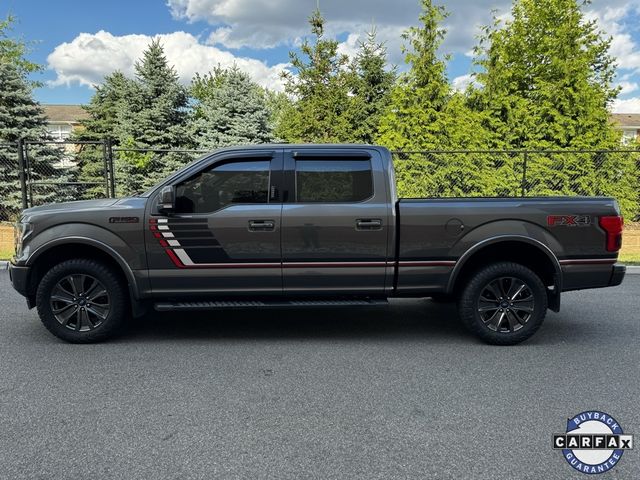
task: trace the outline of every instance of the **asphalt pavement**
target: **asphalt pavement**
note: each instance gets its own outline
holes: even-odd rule
[[[552,434],[564,432],[567,418],[591,408],[607,412],[640,442],[640,276],[629,276],[621,287],[564,294],[561,314],[550,312],[541,330],[530,341],[515,347],[491,347],[478,342],[458,324],[454,307],[425,300],[394,301],[390,307],[216,312],[208,315],[154,314],[132,322],[120,339],[100,345],[69,345],[50,335],[11,287],[5,270],[0,276],[0,479],[368,479],[416,478],[543,479],[587,478],[572,469],[552,446]],[[640,479],[640,447],[625,453],[615,469],[602,478]]]

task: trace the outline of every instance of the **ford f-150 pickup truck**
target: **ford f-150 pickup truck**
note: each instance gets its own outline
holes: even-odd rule
[[[144,194],[133,198],[79,201],[25,209],[16,227],[16,253],[9,267],[13,285],[38,312],[43,324],[55,335],[70,342],[83,343],[107,339],[132,315],[137,316],[149,310],[180,312],[232,308],[317,307],[379,304],[393,297],[430,297],[457,302],[460,319],[477,337],[491,344],[514,344],[529,338],[541,325],[548,309],[559,311],[562,291],[615,286],[622,282],[626,267],[615,263],[621,243],[623,221],[614,198],[507,198],[397,199],[391,153],[384,148],[364,145],[262,145],[218,150],[190,164]]]

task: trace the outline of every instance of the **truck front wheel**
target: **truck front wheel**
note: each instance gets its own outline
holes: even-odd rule
[[[517,263],[501,262],[484,267],[472,274],[463,288],[458,301],[459,316],[471,332],[487,343],[498,345],[511,345],[519,343],[531,337],[542,325],[547,312],[547,297],[544,285],[538,276],[531,270]]]
[[[49,270],[43,277],[38,286],[36,297],[37,310],[41,320],[47,329],[56,336],[71,343],[92,343],[102,341],[114,335],[122,324],[127,314],[127,291],[119,277],[111,268],[97,261],[88,259],[72,259],[60,263]]]

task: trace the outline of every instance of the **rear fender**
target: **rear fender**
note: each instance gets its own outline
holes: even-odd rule
[[[560,243],[547,231],[535,224],[522,221],[502,220],[483,225],[469,232],[456,243],[452,250],[452,255],[458,259],[450,277],[447,287],[447,293],[453,293],[455,283],[468,261],[485,248],[503,242],[521,242],[532,246],[543,252],[550,262],[554,269],[553,290],[549,290],[549,308],[555,311],[559,311],[560,305],[560,293],[562,289],[562,271],[556,254],[564,251]],[[496,235],[496,231],[502,232]]]

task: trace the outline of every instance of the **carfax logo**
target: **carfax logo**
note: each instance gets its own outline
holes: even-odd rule
[[[625,435],[619,423],[607,413],[596,411],[585,411],[567,420],[566,433],[553,435],[553,448],[562,450],[564,458],[574,469],[587,474],[597,474],[606,472],[612,469],[620,460],[624,451],[633,448],[633,436],[628,434]]]

